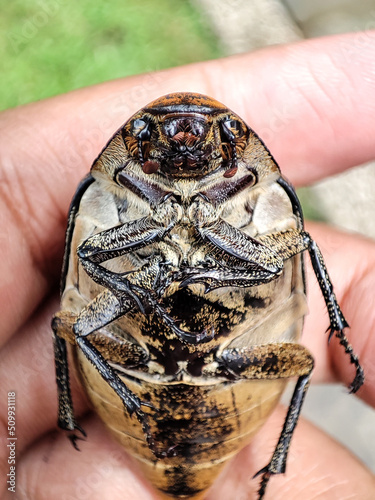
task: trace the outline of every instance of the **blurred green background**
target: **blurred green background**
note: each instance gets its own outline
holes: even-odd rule
[[[63,0],[14,0],[5,4],[5,0],[0,0],[1,11],[0,30],[3,39],[0,45],[0,55],[3,66],[2,78],[0,84],[0,110],[2,110],[112,79],[224,56],[228,52],[212,29],[212,24],[197,3],[181,0],[113,0],[96,4],[88,0],[77,2],[67,2]],[[305,209],[310,217],[319,218],[319,214],[310,209],[309,198],[303,190],[300,194]]]
[[[206,20],[189,1],[161,0],[113,0],[109,2],[93,2],[86,0],[69,3],[63,0],[15,0],[8,2],[1,0],[0,30],[3,40],[0,44],[0,55],[3,67],[0,89],[0,109],[4,109],[111,79],[217,57],[221,55],[219,45]]]

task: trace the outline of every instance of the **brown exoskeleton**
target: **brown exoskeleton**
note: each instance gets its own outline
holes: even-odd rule
[[[296,425],[313,366],[312,355],[298,343],[306,310],[306,300],[302,252],[307,249],[327,306],[330,323],[330,337],[336,333],[357,371],[350,390],[355,391],[363,384],[363,371],[342,330],[348,325],[337,302],[319,248],[304,229],[300,204],[292,186],[285,180],[267,148],[242,119],[215,100],[199,94],[179,93],[161,97],[134,115],[115,134],[93,164],[90,175],[80,184],[70,209],[62,283],[62,309],[53,319],[57,381],[59,393],[59,426],[71,432],[73,444],[82,430],[75,420],[70,393],[66,341],[75,346],[75,358],[84,385],[95,409],[115,436],[138,461],[146,476],[162,493],[177,498],[201,498],[227,460],[249,442],[275,406],[289,377],[299,377],[279,440],[269,464],[262,469],[259,498],[263,498],[270,475],[284,472],[291,436]]]

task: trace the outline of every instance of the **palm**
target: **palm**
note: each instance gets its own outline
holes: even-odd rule
[[[192,90],[210,94],[239,113],[266,141],[287,177],[297,184],[307,183],[369,159],[375,155],[374,143],[367,131],[374,128],[374,62],[370,55],[374,49],[371,39],[356,58],[348,62],[340,52],[342,39],[338,37],[299,44],[288,50],[284,47],[206,64],[205,74],[199,65],[175,69],[147,82],[140,77],[109,83],[3,113],[0,117],[1,137],[1,204],[2,224],[1,295],[2,311],[0,367],[2,401],[7,401],[7,392],[16,391],[17,461],[17,490],[19,497],[34,500],[45,498],[124,498],[152,499],[157,497],[142,480],[127,455],[108,435],[102,424],[89,412],[87,402],[77,382],[73,380],[73,395],[78,419],[88,434],[88,440],[80,443],[81,453],[75,452],[64,435],[55,432],[56,401],[50,319],[59,306],[57,288],[68,204],[78,181],[87,172],[94,157],[114,130],[147,101],[170,91],[186,89],[186,73]],[[374,327],[375,244],[370,241],[313,224],[309,229],[323,251],[339,300],[352,328],[348,334],[366,372],[366,382],[359,394],[371,405],[375,400],[372,364],[375,342],[370,334]],[[375,479],[355,458],[325,435],[305,422],[301,422],[293,439],[286,477],[273,478],[267,492],[269,498],[341,498],[345,497],[371,498],[375,496]],[[241,452],[224,472],[208,495],[212,499],[251,498],[257,487],[257,480],[251,481],[252,475],[267,463],[277,438],[285,410],[278,410],[252,444]],[[315,380],[339,380],[349,384],[355,373],[335,340],[328,350],[326,336],[327,318],[314,277],[309,275],[309,307],[311,312],[306,322],[304,341],[316,358]],[[131,96],[131,91],[144,83],[149,89],[138,103]],[[275,110],[287,110],[286,124],[275,125]],[[8,471],[7,449],[5,444],[2,449],[3,478]],[[341,76],[340,91],[332,84],[338,70]],[[1,404],[2,421],[6,423],[6,404]],[[219,75],[233,75],[218,85]],[[278,67],[278,77],[269,73],[272,67]],[[237,89],[232,88],[230,81],[236,81]],[[4,488],[4,498],[12,497]],[[318,79],[324,73],[324,82]]]

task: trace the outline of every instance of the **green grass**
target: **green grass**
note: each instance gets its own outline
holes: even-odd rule
[[[198,11],[186,0],[114,0],[96,3],[88,0],[79,0],[74,3],[61,0],[0,0],[1,11],[0,22],[0,56],[2,64],[2,77],[0,81],[0,110],[12,107],[62,93],[78,88],[112,79],[218,57],[222,55],[219,45],[208,24]],[[307,217],[321,218],[307,193],[299,190]]]
[[[88,0],[80,0],[73,3],[62,0],[14,0],[3,5],[0,26],[3,39],[0,44],[0,55],[3,69],[0,87],[0,108],[4,109],[57,94],[88,85],[116,78],[217,57],[221,55],[216,40],[205,21],[189,2],[184,0],[115,0],[108,2],[92,2]]]

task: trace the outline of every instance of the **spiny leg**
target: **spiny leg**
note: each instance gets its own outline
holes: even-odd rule
[[[220,218],[214,225],[201,226],[197,228],[201,235],[224,252],[239,260],[233,271],[233,276],[227,269],[223,272],[219,267],[218,280],[211,270],[202,270],[196,275],[192,270],[183,281],[185,286],[195,281],[205,283],[208,290],[222,286],[236,278],[245,286],[252,286],[249,272],[243,271],[243,278],[239,271],[246,261],[251,268],[258,264],[259,270],[254,269],[255,279],[260,270],[258,284],[271,280],[273,272],[275,278],[282,269],[278,260],[284,261],[308,249],[314,272],[318,281],[328,311],[330,323],[330,339],[335,332],[356,370],[356,375],[350,387],[350,392],[356,392],[364,382],[364,373],[359,361],[343,331],[348,325],[335,296],[330,278],[321,253],[316,243],[307,232],[299,229],[291,229],[264,235],[260,235],[255,238],[251,238],[238,229],[234,228]],[[198,209],[202,210],[208,206],[203,201],[199,201]]]
[[[108,363],[100,352],[86,337],[91,333],[126,313],[133,305],[131,299],[125,302],[120,303],[109,290],[105,290],[84,308],[78,316],[65,311],[56,314],[53,320],[53,328],[56,341],[56,363],[57,379],[59,391],[59,418],[58,423],[61,428],[71,431],[78,430],[85,434],[75,421],[68,374],[68,365],[66,353],[66,341],[77,345],[86,357],[98,371],[102,377],[112,388],[121,399],[125,408],[131,416],[134,413],[141,424],[150,448],[157,457],[169,456],[175,452],[158,450],[151,434],[146,415],[141,409],[142,405],[150,406],[144,403],[131,392]],[[128,353],[139,358],[141,353],[137,352],[132,345]],[[76,440],[80,438],[73,434],[71,439],[76,448]]]
[[[209,342],[213,337],[213,333],[209,327],[200,332],[191,332],[183,330],[179,327],[176,320],[169,315],[164,307],[160,304],[154,289],[154,284],[157,280],[163,284],[166,280],[170,284],[172,283],[169,279],[173,273],[168,273],[168,265],[160,267],[160,256],[156,256],[136,271],[122,274],[115,273],[90,261],[83,261],[82,264],[88,275],[97,283],[109,289],[113,295],[121,301],[125,298],[134,300],[139,310],[144,314],[155,311],[168,327],[180,338],[185,342],[195,344]],[[165,272],[165,276],[161,277],[159,276]]]
[[[77,337],[76,342],[86,357],[98,371],[104,380],[105,380],[121,399],[125,408],[128,412],[130,416],[134,413],[141,425],[146,438],[147,443],[150,449],[157,458],[164,458],[176,455],[174,449],[166,450],[160,450],[157,446],[150,429],[146,414],[141,410],[141,406],[151,406],[147,403],[145,403],[132,393],[102,356],[98,350],[94,347],[86,337]]]
[[[339,340],[341,344],[344,348],[346,353],[350,358],[350,362],[355,365],[356,375],[350,386],[350,392],[353,393],[357,391],[364,382],[364,372],[359,362],[358,358],[344,333],[344,328],[349,326],[338,304],[321,252],[316,243],[310,237],[308,249],[313,268],[315,273],[321,290],[326,304],[330,320],[329,332],[329,339],[330,341],[334,333]]]
[[[267,485],[271,476],[275,474],[285,473],[286,463],[291,440],[296,426],[297,425],[302,406],[310,381],[310,373],[299,377],[293,394],[279,439],[272,457],[269,464],[256,473],[254,477],[262,475],[260,486],[258,492],[258,500],[262,500],[264,497]]]
[[[272,475],[284,473],[289,449],[292,436],[298,421],[303,402],[309,383],[314,364],[312,356],[304,346],[294,343],[278,343],[256,346],[252,346],[240,349],[225,349],[220,359],[222,366],[227,369],[229,373],[241,378],[250,379],[264,379],[268,380],[294,377],[299,376],[291,401],[277,445],[269,463],[254,476],[262,475],[259,491],[259,500],[263,499],[269,479]]]
[[[288,258],[304,250],[308,250],[312,265],[315,274],[325,302],[330,320],[329,332],[329,341],[335,333],[341,344],[350,358],[350,362],[355,365],[356,374],[354,379],[350,386],[350,392],[355,392],[360,388],[364,381],[364,373],[358,358],[354,353],[352,347],[344,333],[344,329],[349,326],[341,310],[336,298],[331,281],[320,250],[316,243],[306,231],[290,230],[265,236],[258,238],[265,244],[269,244],[284,258]]]
[[[63,429],[69,432],[69,438],[76,449],[79,449],[76,443],[81,437],[74,432],[79,431],[86,438],[86,433],[79,425],[75,419],[70,387],[69,370],[67,355],[66,341],[58,336],[57,331],[57,326],[53,326],[53,337],[55,361],[56,379],[58,394],[58,426]]]
[[[69,369],[67,354],[66,342],[75,346],[77,335],[87,335],[104,326],[117,317],[129,309],[132,304],[128,303],[119,309],[119,302],[114,298],[110,292],[104,291],[83,309],[79,315],[66,311],[60,311],[53,317],[52,324],[55,356],[56,379],[58,391],[58,426],[64,430],[71,432],[70,438],[75,448],[77,448],[76,441],[81,438],[73,432],[77,430],[85,436],[85,432],[76,422],[70,388]]]

